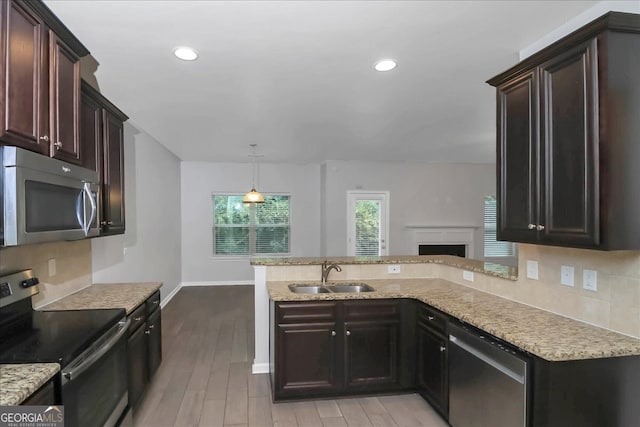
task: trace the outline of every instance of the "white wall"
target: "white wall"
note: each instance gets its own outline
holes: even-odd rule
[[[390,191],[389,255],[412,254],[411,235],[406,225],[440,226],[447,225],[473,225],[478,227],[474,233],[475,249],[475,258],[481,259],[483,252],[483,196],[495,194],[495,164],[445,164],[331,161],[326,163],[326,180],[323,197],[326,201],[324,222],[326,254],[337,256],[346,254],[347,243],[346,220],[346,199],[348,190]]]
[[[182,162],[181,170],[182,242],[182,283],[233,283],[253,281],[254,273],[247,257],[214,257],[212,250],[212,193],[231,193],[244,194],[250,189],[252,172],[251,164],[238,163]],[[291,256],[320,256],[320,165],[275,164],[261,163],[257,189],[264,193],[283,193],[291,195]]]
[[[161,281],[164,285],[161,292],[164,299],[180,284],[181,265],[180,234],[180,160],[148,134],[127,121],[124,128],[125,184],[125,199],[126,231],[124,235],[119,235],[92,239],[92,266],[94,283],[104,282]]]

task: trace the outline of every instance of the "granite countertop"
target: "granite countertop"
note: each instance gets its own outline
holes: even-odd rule
[[[0,406],[13,406],[18,405],[35,392],[60,371],[60,365],[56,363],[38,363],[36,364],[0,364]]]
[[[162,286],[162,282],[134,282],[128,283],[94,284],[65,297],[52,303],[40,308],[46,310],[73,310],[94,309],[117,308],[124,308],[128,316],[132,312],[141,304]]]
[[[424,302],[452,316],[481,329],[532,354],[549,361],[563,361],[636,355],[640,355],[640,339],[634,338],[493,295],[441,279],[412,279],[386,280],[364,280],[376,290],[368,293],[320,294],[296,294],[290,291],[288,285],[292,282],[271,282],[267,283],[270,299],[277,301],[331,300],[358,299],[411,298]]]
[[[420,256],[416,255],[402,255],[400,256],[340,257],[313,257],[315,258],[295,257],[255,258],[251,260],[251,265],[258,266],[289,266],[320,265],[326,261],[343,265],[380,264],[423,264],[427,263],[447,265],[475,272],[481,273],[515,281],[518,279],[518,268],[501,264],[481,261],[449,255]]]

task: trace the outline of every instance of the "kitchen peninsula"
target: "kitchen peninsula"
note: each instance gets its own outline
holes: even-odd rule
[[[292,394],[286,387],[280,389],[273,371],[279,356],[268,353],[292,346],[274,343],[274,323],[286,330],[286,316],[295,317],[299,313],[317,314],[339,326],[348,324],[349,310],[359,310],[354,302],[373,301],[390,304],[385,310],[396,310],[399,314],[394,320],[401,324],[389,337],[415,336],[415,332],[404,332],[408,322],[415,329],[415,319],[407,321],[406,314],[414,304],[420,304],[417,310],[430,310],[424,318],[442,320],[439,333],[442,353],[448,355],[449,324],[462,324],[487,336],[491,339],[511,345],[531,359],[530,369],[531,395],[528,399],[534,425],[557,425],[561,422],[581,422],[590,416],[590,423],[617,412],[622,419],[632,419],[639,416],[632,401],[637,392],[616,395],[615,390],[635,390],[640,379],[640,340],[492,294],[495,280],[518,285],[517,269],[450,256],[401,256],[363,258],[345,257],[262,259],[253,260],[256,277],[255,299],[256,315],[256,357],[253,367],[255,373],[271,369],[274,392],[277,400],[279,389],[283,398],[307,397],[304,393]],[[339,264],[341,271],[330,271],[328,286],[353,282],[367,283],[374,291],[357,293],[294,293],[289,286],[320,285],[322,265],[325,261],[329,264]],[[398,367],[397,380],[389,390],[413,390],[417,385],[400,380],[416,373],[402,373],[405,364],[394,362]],[[418,353],[415,344],[398,343],[398,360],[404,361]],[[445,386],[441,399],[440,413],[447,419],[448,392]],[[345,325],[343,330],[336,328],[340,345],[349,346],[341,334],[352,335]],[[343,385],[337,395],[354,394],[357,390]],[[325,386],[325,390],[315,389],[311,396],[331,393],[336,389]],[[598,398],[601,402],[590,410],[585,403]],[[602,377],[604,371],[609,371],[607,386]],[[337,320],[329,320],[330,310],[334,310]],[[393,308],[394,301],[400,304],[404,305]],[[280,343],[287,335],[280,334]],[[435,408],[439,406],[427,397]]]

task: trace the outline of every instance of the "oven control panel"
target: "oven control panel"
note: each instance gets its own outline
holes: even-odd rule
[[[0,276],[0,309],[14,303],[31,297],[39,292],[39,281],[37,277],[35,277],[32,270],[24,270],[18,272],[2,276]]]
[[[11,289],[11,288],[8,282],[2,282],[4,283],[0,283],[0,298],[4,298],[9,296],[12,294]]]

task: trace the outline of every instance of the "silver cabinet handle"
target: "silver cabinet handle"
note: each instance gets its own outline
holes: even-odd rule
[[[159,300],[151,302],[155,305],[159,305],[160,303],[160,301]]]
[[[431,321],[432,321],[436,318],[433,316],[428,316],[428,320]]]
[[[149,329],[148,327],[149,330],[154,329],[155,325],[151,324],[153,325],[149,325]]]
[[[346,333],[347,336],[350,336],[351,334],[351,332],[347,330]]]
[[[151,333],[151,331],[150,330],[146,330],[143,332],[147,335],[150,335]]]
[[[332,330],[331,332],[331,336],[336,336],[336,331]]]
[[[42,136],[39,139],[39,140],[47,142],[49,141],[49,137],[46,135]]]
[[[537,227],[536,227],[538,231],[540,231],[544,230],[545,226],[544,228],[544,225],[537,225]]]
[[[441,352],[443,352],[447,349],[446,348],[445,346],[441,346],[440,349]]]
[[[533,224],[528,224],[528,229],[531,230],[535,229],[537,227]]]
[[[111,225],[114,223],[111,221],[101,221],[101,223],[99,224],[104,225]]]
[[[61,145],[63,145],[61,141],[58,141],[53,144],[57,151],[58,150],[63,146]]]
[[[143,318],[140,316],[138,317],[134,317],[134,321],[139,321]]]

